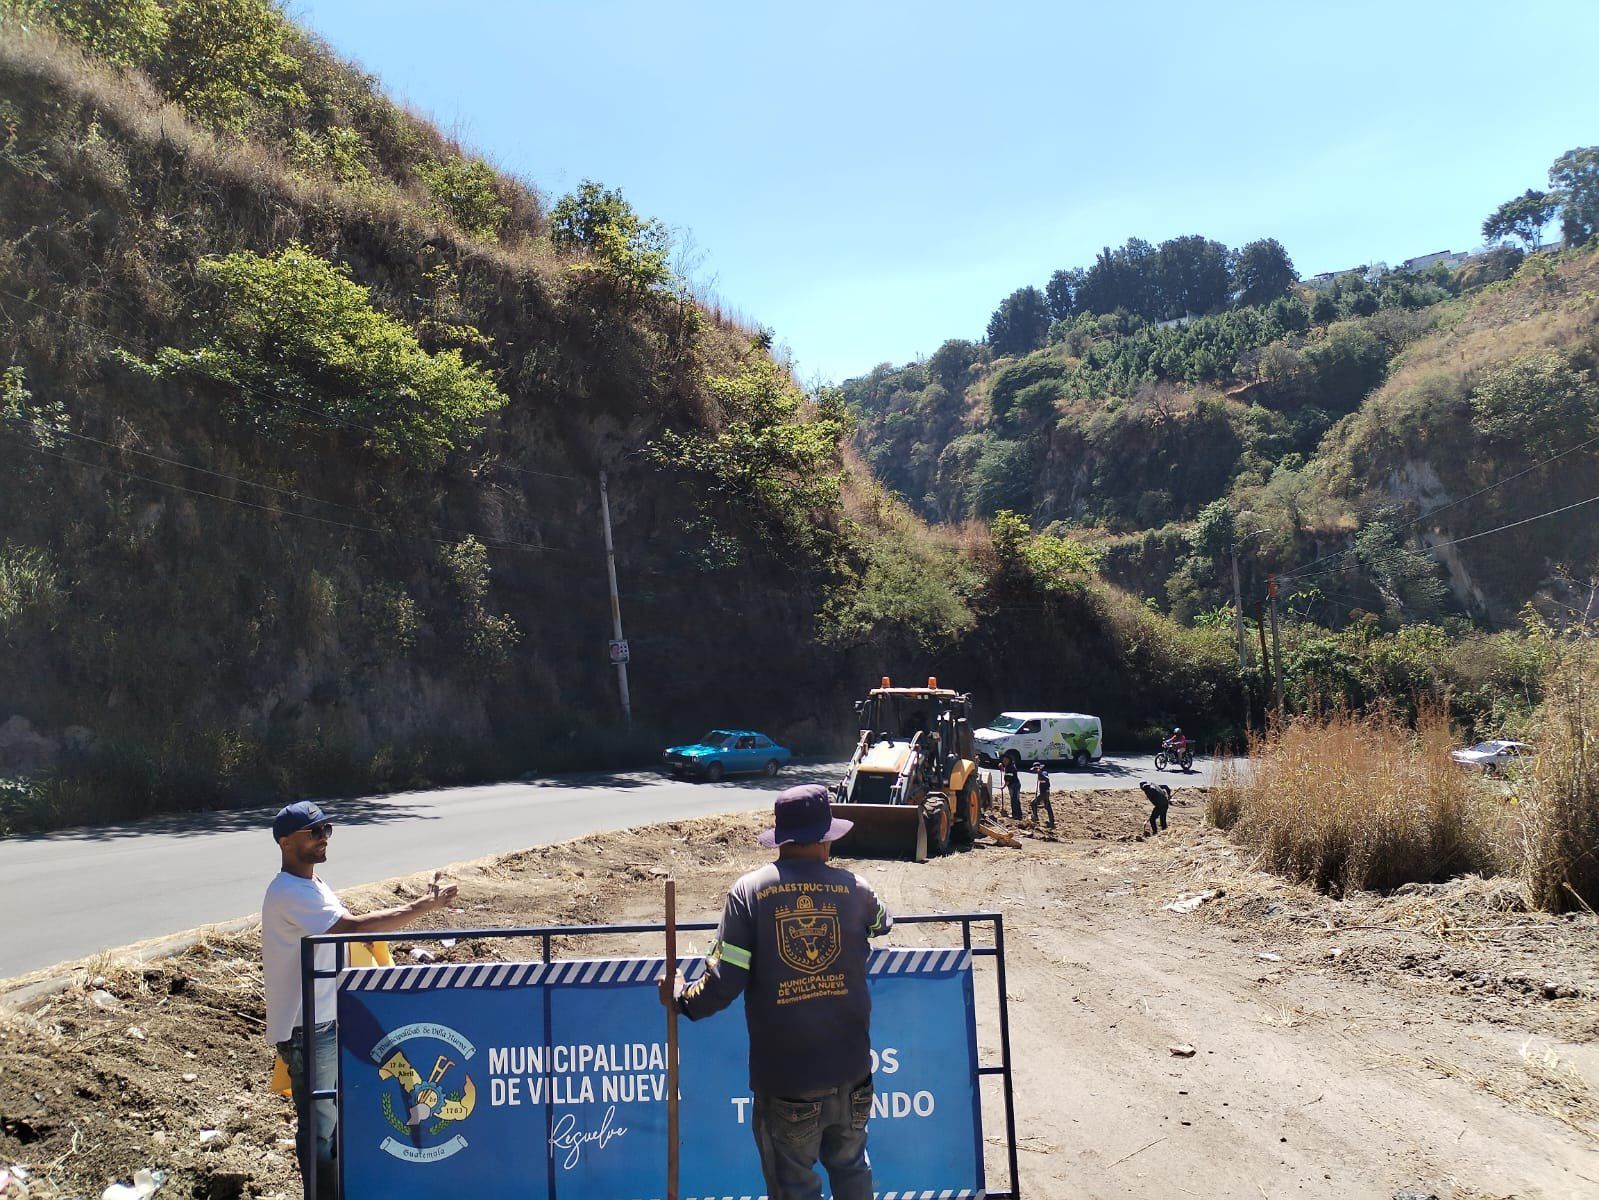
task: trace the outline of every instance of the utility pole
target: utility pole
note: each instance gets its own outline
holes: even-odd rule
[[[1277,577],[1272,574],[1269,579],[1270,615],[1274,672],[1276,680],[1276,698],[1277,714],[1280,722],[1283,715],[1284,705],[1282,665],[1281,664],[1277,600],[1278,592]]]
[[[1250,722],[1250,709],[1249,688],[1246,676],[1246,660],[1245,637],[1237,548],[1236,541],[1230,541],[1229,545],[1235,606],[1235,623],[1238,665],[1238,679],[1242,695],[1243,719],[1240,732],[1247,739]]]
[[[1240,675],[1246,668],[1245,636],[1241,597],[1240,576],[1236,543],[1230,543],[1232,581],[1235,601],[1235,619],[1238,665]]]
[[[631,725],[631,705],[627,671],[628,658],[621,620],[609,507],[606,473],[602,471],[599,477],[602,519],[613,630],[613,645],[612,656],[617,668],[620,698],[624,722]]]

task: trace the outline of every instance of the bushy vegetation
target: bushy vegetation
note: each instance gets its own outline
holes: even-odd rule
[[[832,552],[842,478],[839,445],[849,426],[839,394],[827,388],[808,398],[769,356],[752,350],[736,374],[711,376],[706,383],[718,409],[712,430],[664,430],[648,448],[653,460],[693,478],[702,490],[702,515],[710,527],[731,522],[770,556],[800,553],[811,566],[823,563]]]
[[[191,120],[228,139],[270,148],[306,176],[348,189],[352,203],[413,206],[471,238],[488,239],[542,231],[541,204],[533,190],[501,176],[381,95],[375,81],[336,59],[328,49],[289,21],[274,0],[0,0],[0,21],[13,29],[53,29],[111,68],[143,78]]]
[[[428,467],[462,445],[478,420],[507,402],[484,367],[467,363],[458,349],[426,353],[408,326],[373,307],[369,291],[353,281],[348,272],[297,243],[270,257],[244,252],[201,261],[198,273],[214,290],[196,323],[209,340],[194,349],[162,348],[147,369],[221,391],[234,418],[292,444],[304,445],[309,435],[342,434],[378,454]]]

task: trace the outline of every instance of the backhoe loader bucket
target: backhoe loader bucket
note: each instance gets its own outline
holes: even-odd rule
[[[925,862],[928,856],[927,835],[921,807],[914,805],[833,803],[832,816],[852,821],[854,826],[850,833],[833,845],[834,851],[846,857],[883,857],[908,858],[916,862]]]

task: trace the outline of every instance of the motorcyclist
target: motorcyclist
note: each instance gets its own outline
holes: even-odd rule
[[[1179,756],[1189,747],[1189,740],[1183,733],[1180,727],[1174,727],[1171,734],[1163,743],[1164,748]]]

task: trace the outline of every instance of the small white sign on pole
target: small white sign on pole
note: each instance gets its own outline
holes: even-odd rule
[[[629,643],[625,640],[610,640],[609,645],[609,660],[614,665],[625,664],[630,661]]]

